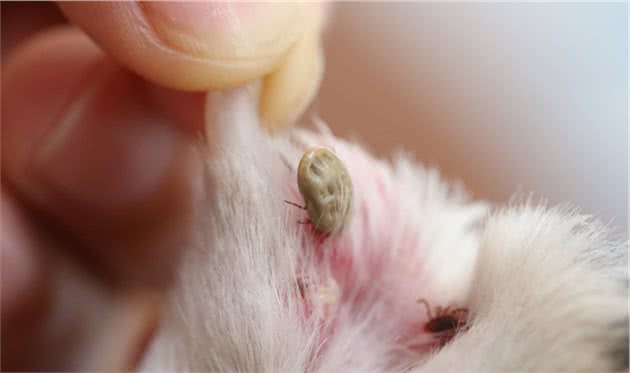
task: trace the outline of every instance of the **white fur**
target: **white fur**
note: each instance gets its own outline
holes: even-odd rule
[[[372,159],[360,146],[344,143],[325,132],[294,131],[293,136],[270,137],[260,129],[249,97],[242,91],[213,96],[210,108],[223,108],[208,115],[215,120],[216,154],[208,167],[210,179],[199,186],[213,192],[206,201],[201,201],[196,234],[181,271],[180,282],[173,292],[161,328],[141,368],[147,371],[283,372],[398,371],[410,368],[417,372],[562,371],[608,371],[620,368],[620,354],[627,354],[627,245],[609,242],[604,228],[570,210],[534,208],[528,204],[502,209],[486,219],[487,205],[469,200],[461,190],[449,188],[434,171],[426,170],[402,156],[392,164]],[[357,197],[371,213],[355,217],[341,241],[350,251],[359,269],[350,280],[360,284],[373,284],[366,301],[353,308],[340,304],[337,330],[331,335],[323,335],[318,323],[326,320],[326,310],[318,310],[314,318],[303,319],[293,282],[300,269],[298,259],[304,251],[315,250],[298,223],[300,211],[289,208],[282,201],[295,194],[290,166],[296,165],[304,146],[319,141],[330,142],[343,160],[353,159],[349,167],[354,181],[378,176],[392,201],[385,201],[372,184],[359,185]],[[435,353],[412,351],[394,339],[403,326],[425,315],[414,301],[422,295],[439,304],[463,302],[473,311],[472,328]],[[374,255],[382,255],[381,268],[393,270],[371,274],[367,260]],[[319,273],[307,265],[308,275],[330,280],[332,268]],[[418,241],[411,252],[403,236],[407,228]],[[422,263],[421,277],[408,279],[414,271]],[[409,263],[409,270],[394,270]]]
[[[592,220],[566,209],[524,206],[504,209],[493,216],[486,224],[482,238],[482,248],[469,306],[475,311],[475,321],[471,329],[426,362],[417,372],[460,372],[464,371],[485,372],[494,371],[509,372],[604,372],[628,369],[621,360],[628,354],[628,291],[626,278],[627,245],[607,242],[604,228]]]

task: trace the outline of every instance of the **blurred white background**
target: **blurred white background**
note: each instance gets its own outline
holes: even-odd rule
[[[544,197],[552,203],[570,202],[614,225],[627,235],[628,225],[628,4],[568,3],[484,3],[453,4],[419,3],[337,3],[326,38],[327,69],[321,92],[314,109],[339,135],[359,139],[380,155],[389,155],[394,148],[410,150],[423,163],[440,168],[447,178],[462,180],[479,198],[506,202],[516,192]]]

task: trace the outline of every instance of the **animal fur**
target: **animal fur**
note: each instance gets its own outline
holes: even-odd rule
[[[259,128],[253,105],[245,91],[212,96],[210,108],[222,108],[207,114],[215,122],[216,154],[208,165],[210,185],[202,181],[199,187],[214,192],[201,202],[192,244],[165,313],[164,321],[141,367],[145,371],[289,372],[386,372],[399,371],[426,372],[584,372],[623,371],[628,369],[628,313],[627,242],[613,242],[603,226],[573,210],[522,204],[498,209],[468,198],[462,188],[449,186],[437,174],[400,155],[392,162],[374,159],[362,147],[337,139],[324,128],[316,131],[295,130],[287,136],[270,137]],[[303,151],[314,145],[331,146],[349,169],[355,189],[353,216],[340,235],[322,239],[309,227],[298,223],[306,212],[284,203],[283,199],[301,203],[294,170]],[[438,349],[431,343],[433,336],[421,328],[429,319],[417,299],[426,298],[431,305],[468,307],[471,314],[466,330]]]

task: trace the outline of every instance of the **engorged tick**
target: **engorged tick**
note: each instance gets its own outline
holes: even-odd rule
[[[313,225],[318,232],[325,234],[332,234],[341,229],[350,216],[353,192],[353,186],[349,173],[340,159],[331,151],[325,148],[318,147],[308,150],[302,157],[297,168],[297,180],[300,193],[304,197],[305,204],[303,208],[307,211],[309,218],[309,223]]]

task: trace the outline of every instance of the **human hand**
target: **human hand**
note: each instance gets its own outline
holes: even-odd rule
[[[59,3],[66,17],[81,28],[60,25],[64,18],[49,4],[2,4],[2,203],[1,238],[2,362],[4,370],[120,370],[134,365],[157,319],[156,299],[170,284],[195,196],[191,183],[201,168],[191,148],[203,126],[203,91],[234,87],[263,78],[260,102],[261,118],[270,127],[281,127],[296,117],[304,108],[318,87],[321,71],[319,37],[324,15],[322,4],[166,3]]]

